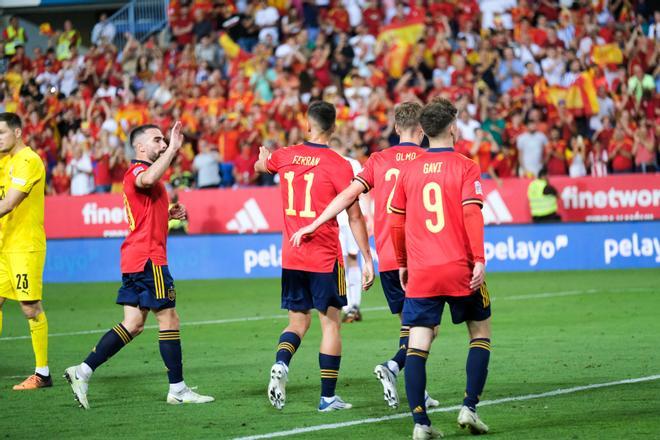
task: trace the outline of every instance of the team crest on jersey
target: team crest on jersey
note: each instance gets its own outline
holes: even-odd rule
[[[136,176],[141,172],[145,170],[145,168],[141,166],[139,167],[138,167],[133,170],[133,174]]]
[[[170,301],[174,301],[176,298],[176,292],[174,287],[173,286],[168,289],[168,298]]]
[[[482,187],[479,181],[475,181],[474,185],[475,187],[475,193],[479,195],[481,195],[483,194]]]

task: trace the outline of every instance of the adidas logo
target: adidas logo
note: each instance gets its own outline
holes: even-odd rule
[[[423,413],[424,411],[424,409],[420,406],[418,406],[413,409],[413,413]]]
[[[229,221],[226,225],[227,230],[240,233],[251,232],[255,233],[261,230],[265,230],[269,229],[269,225],[258,204],[254,198],[251,198],[245,202],[243,206],[235,215],[233,219]]]
[[[498,190],[494,190],[489,193],[485,199],[482,211],[485,224],[490,224],[511,223],[513,220],[511,213]]]

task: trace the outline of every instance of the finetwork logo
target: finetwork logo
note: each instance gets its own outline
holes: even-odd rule
[[[122,207],[99,207],[96,202],[85,203],[82,210],[83,221],[85,225],[116,225],[124,223],[127,223],[125,211]]]
[[[234,231],[240,233],[251,232],[255,233],[261,230],[265,230],[269,229],[269,225],[258,204],[254,198],[250,198],[236,214],[233,219],[226,224],[227,231]]]
[[[103,230],[103,237],[123,237],[128,234],[127,221],[125,210],[123,207],[99,207],[96,202],[89,202],[84,205],[81,212],[83,217],[83,224],[88,225],[117,226],[121,225],[122,229],[109,229]]]
[[[511,223],[513,220],[512,216],[507,206],[498,190],[492,190],[485,198],[482,211],[485,224],[490,224]]]
[[[506,241],[492,242],[486,242],[484,247],[486,260],[514,261],[519,260],[524,261],[528,261],[529,266],[533,267],[537,265],[541,259],[549,260],[554,258],[560,250],[568,246],[569,240],[567,235],[562,234],[555,236],[555,240],[519,241],[511,236],[507,237]]]

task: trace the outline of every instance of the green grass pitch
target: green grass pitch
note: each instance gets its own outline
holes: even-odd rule
[[[15,303],[9,301],[4,308],[4,329],[0,341],[0,439],[149,438],[231,438],[271,434],[289,430],[407,413],[403,379],[398,383],[403,405],[396,411],[386,408],[380,384],[372,374],[373,367],[393,355],[398,343],[398,320],[384,309],[385,303],[379,284],[363,296],[364,321],[343,326],[344,349],[337,393],[355,406],[349,411],[321,414],[316,411],[319,392],[318,347],[320,332],[317,318],[291,364],[286,408],[280,412],[271,407],[266,396],[267,379],[279,333],[285,325],[284,312],[279,309],[279,280],[178,281],[178,310],[181,315],[185,381],[218,399],[209,405],[172,407],[166,404],[167,378],[158,350],[157,331],[151,327],[96,372],[90,384],[89,398],[92,408],[88,412],[78,408],[62,375],[64,368],[82,361],[102,333],[121,320],[121,308],[113,304],[118,283],[46,285],[44,301],[50,327],[50,363],[55,382],[53,389],[14,393],[10,387],[32,371],[33,359],[27,325]],[[488,276],[493,308],[493,350],[488,381],[482,401],[524,396],[524,400],[508,401],[482,406],[479,413],[492,430],[488,437],[499,439],[585,439],[658,438],[660,430],[660,375],[660,358],[660,270],[629,270],[621,271],[492,274]],[[441,333],[430,352],[428,390],[446,408],[462,402],[467,339],[465,327],[452,325],[447,311]],[[336,439],[386,439],[409,438],[412,431],[411,418],[403,414],[401,418],[290,435],[285,438]],[[430,418],[449,438],[470,437],[455,425],[456,410],[433,413]],[[535,398],[527,395],[646,377],[644,382],[616,384]]]

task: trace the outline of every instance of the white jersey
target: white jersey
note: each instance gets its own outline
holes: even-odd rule
[[[353,170],[354,177],[356,176],[362,171],[362,167],[359,161],[350,157],[341,156],[349,162]],[[340,227],[349,227],[348,216],[345,209],[338,214],[336,218],[338,223]]]

